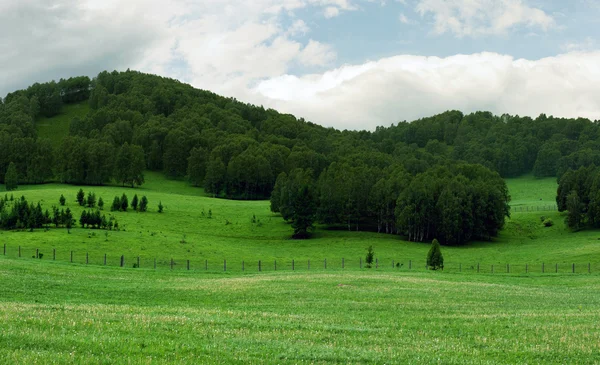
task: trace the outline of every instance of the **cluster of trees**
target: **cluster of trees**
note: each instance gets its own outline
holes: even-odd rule
[[[59,210],[54,206],[52,216],[48,210],[43,211],[39,202],[35,206],[33,203],[29,204],[24,196],[19,199],[0,199],[0,228],[5,230],[26,229],[32,230],[46,227],[47,228],[53,223],[56,228],[63,227],[70,229],[74,223],[73,215],[70,209],[63,209]]]
[[[79,221],[82,228],[87,228],[109,230],[119,230],[119,225],[116,219],[112,215],[107,219],[105,215],[101,215],[100,210],[91,211],[83,210]]]
[[[113,202],[111,206],[111,211],[121,211],[126,212],[130,206],[135,211],[146,212],[148,208],[148,200],[146,196],[142,196],[140,200],[136,193],[132,200],[130,205],[127,195],[124,193],[120,198],[117,196],[114,197]],[[159,204],[159,209],[161,213],[163,209],[160,209],[161,204]]]
[[[294,169],[288,174],[282,173],[278,176],[271,198],[271,211],[280,213],[284,219],[292,223],[295,237],[304,238],[314,222],[332,225],[344,225],[349,229],[375,229],[379,232],[404,235],[411,241],[430,241],[437,238],[444,245],[459,245],[474,239],[490,239],[498,234],[510,212],[508,191],[504,180],[496,173],[480,165],[457,163],[435,166],[413,176],[401,166],[383,168],[359,164],[333,164],[322,172],[318,179],[314,178],[312,170]]]
[[[560,180],[556,199],[558,208],[560,212],[568,211],[566,222],[569,227],[574,230],[579,230],[587,227],[596,228],[600,228],[600,168],[592,165],[588,167],[581,167],[576,170],[569,170],[564,174]]]

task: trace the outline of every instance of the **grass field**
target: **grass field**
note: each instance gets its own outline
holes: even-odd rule
[[[45,138],[50,139],[54,147],[57,148],[60,144],[63,138],[68,135],[71,120],[76,117],[83,119],[87,114],[89,110],[89,103],[86,101],[80,103],[63,105],[62,111],[60,115],[50,118],[41,117],[36,120],[36,127],[39,138]]]
[[[473,275],[428,272],[412,273],[388,273],[370,270],[324,273],[275,272],[255,274],[212,274],[124,269],[0,258],[0,280],[3,284],[0,305],[0,363],[50,363],[147,364],[154,363],[211,364],[320,364],[324,363],[423,364],[550,364],[554,363],[589,364],[600,362],[600,282],[598,275],[553,275],[549,276]]]
[[[532,174],[521,177],[509,179],[506,180],[511,196],[511,207],[527,207],[550,206],[556,206],[556,194],[558,186],[556,178],[549,178],[535,179]]]

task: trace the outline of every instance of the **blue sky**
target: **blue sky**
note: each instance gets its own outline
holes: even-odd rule
[[[499,114],[506,113],[535,116],[541,113],[570,117],[600,118],[600,55],[597,44],[600,14],[600,0],[543,1],[531,0],[259,0],[250,1],[226,0],[5,0],[0,5],[0,95],[33,83],[83,74],[93,76],[105,69],[134,69],[179,79],[197,87],[294,114],[320,124],[345,129],[368,129],[455,109],[467,112],[484,109]]]

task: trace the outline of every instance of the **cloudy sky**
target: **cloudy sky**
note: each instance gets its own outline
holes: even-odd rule
[[[544,113],[559,116],[600,119],[600,0],[168,0],[0,0],[0,95],[39,82],[79,75],[93,76],[103,70],[124,70],[129,68],[176,78],[200,88],[293,114],[323,125],[344,129],[372,129],[453,109],[469,112],[477,110],[535,116]]]

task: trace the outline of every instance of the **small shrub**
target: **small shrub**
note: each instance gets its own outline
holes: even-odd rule
[[[61,206],[64,206],[66,202],[66,197],[65,199],[64,195],[61,194],[60,199],[59,197],[59,202]]]
[[[374,261],[374,251],[372,246],[369,246],[367,250],[367,254],[365,259],[366,265],[367,268],[371,268]]]
[[[162,204],[162,203],[160,200],[158,207],[158,213],[163,213],[164,207]]]
[[[543,225],[546,227],[552,227],[553,225],[553,220],[549,218],[548,218],[543,221]]]

